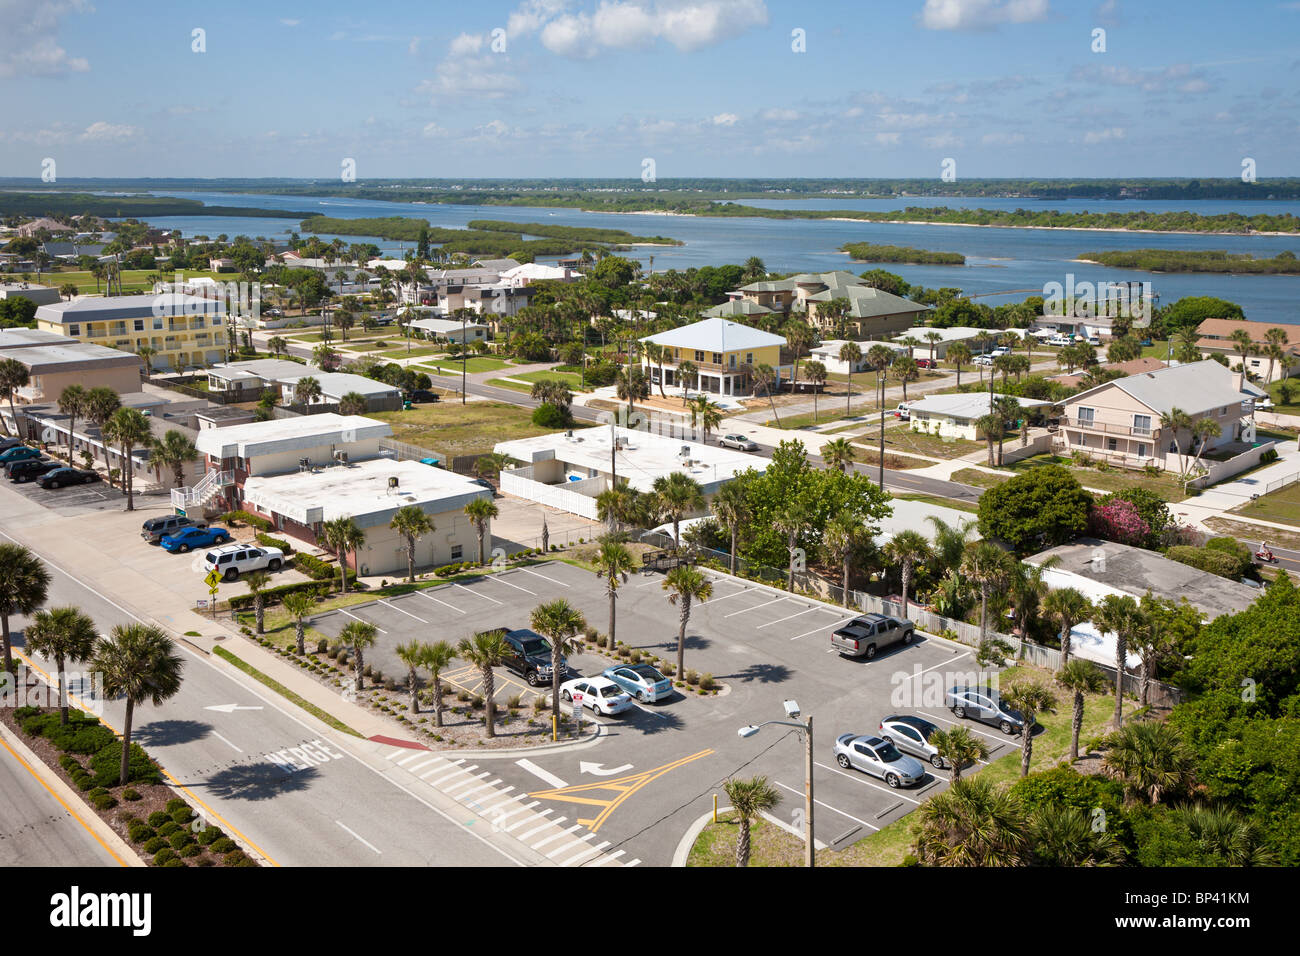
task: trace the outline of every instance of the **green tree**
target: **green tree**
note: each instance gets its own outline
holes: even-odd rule
[[[293,618],[298,655],[302,656],[306,654],[305,639],[305,627],[304,620],[312,611],[316,602],[314,595],[305,591],[298,591],[285,594],[282,603],[285,611]]]
[[[455,657],[455,648],[445,640],[441,640],[431,645],[427,645],[419,666],[429,672],[433,687],[434,703],[434,719],[436,727],[443,727],[443,694],[442,673],[449,668]]]
[[[1124,863],[1127,855],[1123,846],[1109,829],[1097,829],[1091,814],[1074,807],[1042,806],[1031,815],[1028,836],[1035,864],[1042,866],[1067,867],[1117,866]]]
[[[340,398],[338,410],[338,414],[349,416],[364,414],[368,409],[368,401],[364,396],[354,390],[345,394]]]
[[[748,522],[750,513],[744,485],[733,481],[722,485],[715,494],[712,504],[712,510],[715,517],[728,531],[730,538],[730,546],[729,557],[731,574],[736,574],[738,537],[740,528]]]
[[[969,364],[973,357],[970,349],[964,342],[955,342],[947,350],[947,358],[956,368],[956,383],[959,390],[961,385],[960,379],[963,366]]]
[[[151,436],[146,443],[149,449],[150,463],[158,469],[171,469],[174,487],[182,487],[184,483],[184,473],[185,465],[199,458],[199,454],[193,441],[180,431],[173,429],[168,429],[160,440]]]
[[[87,392],[85,388],[78,384],[67,385],[61,392],[58,401],[58,406],[61,413],[68,416],[68,461],[72,460],[76,424],[78,417],[83,416],[87,403]]]
[[[354,688],[359,694],[364,688],[364,651],[374,645],[377,639],[378,629],[374,624],[360,620],[352,620],[342,628],[338,639],[352,649],[354,673]]]
[[[0,359],[0,397],[8,401],[11,413],[10,420],[16,428],[17,424],[16,412],[14,408],[14,397],[18,389],[25,387],[29,384],[29,371],[26,365],[13,358]],[[16,432],[6,427],[6,434],[12,435]]]
[[[341,588],[342,593],[347,594],[347,552],[357,550],[365,543],[365,534],[351,516],[342,516],[325,521],[322,526],[321,543],[335,553],[340,568]],[[359,574],[359,560],[357,570]]]
[[[314,403],[320,399],[322,392],[319,380],[312,376],[306,376],[293,383],[293,398],[294,404],[309,405]]]
[[[422,666],[428,651],[428,645],[415,640],[396,645],[394,652],[398,658],[407,668],[407,685],[409,701],[409,707],[412,714],[419,714],[418,680],[417,669]]]
[[[809,361],[805,366],[805,375],[807,379],[813,386],[814,424],[819,420],[818,403],[818,397],[829,377],[829,373],[824,363],[817,361]]]
[[[841,567],[842,602],[847,607],[851,606],[849,585],[851,558],[869,543],[871,539],[863,522],[853,513],[846,511],[838,514],[826,523],[823,535],[823,547],[828,557]]]
[[[58,680],[60,723],[65,726],[68,722],[66,667],[67,662],[83,663],[92,657],[98,636],[96,625],[92,619],[74,606],[35,611],[32,622],[24,632],[29,651],[53,659]]]
[[[1085,532],[1092,497],[1068,470],[1058,465],[1046,465],[1028,471],[985,491],[979,501],[979,529],[984,538],[1003,541],[1021,555],[1062,544]]]
[[[118,409],[108,421],[103,430],[106,446],[109,441],[115,441],[120,447],[120,460],[122,465],[124,490],[127,497],[127,511],[134,510],[134,462],[132,456],[134,448],[147,445],[152,439],[152,433],[148,419],[138,409],[122,407]]]
[[[860,345],[856,342],[846,341],[841,345],[838,355],[839,360],[847,364],[846,408],[845,417],[851,416],[852,380],[852,376],[858,364],[862,361],[863,355]]]
[[[929,561],[933,556],[928,540],[916,530],[907,529],[897,533],[886,545],[884,550],[886,557],[901,566],[902,600],[902,614],[905,618],[909,611],[908,597],[914,568]]]
[[[684,659],[686,633],[692,602],[697,601],[707,601],[712,595],[712,586],[707,577],[696,568],[684,565],[679,565],[668,572],[662,583],[662,588],[669,593],[668,598],[671,603],[679,607],[679,634],[678,638],[676,673],[681,680],[685,674]]]
[[[673,525],[673,538],[675,547],[681,547],[680,526],[681,519],[705,507],[706,502],[701,485],[691,477],[682,472],[675,471],[667,475],[662,475],[654,479],[652,487],[656,510],[662,519],[670,520]]]
[[[1129,595],[1105,595],[1097,604],[1093,622],[1099,630],[1113,634],[1115,638],[1116,650],[1115,708],[1113,722],[1115,729],[1122,726],[1123,701],[1123,685],[1127,668],[1128,644],[1145,626],[1145,620],[1137,601]]]
[[[1142,799],[1152,804],[1159,803],[1162,799],[1180,795],[1188,790],[1194,780],[1194,764],[1193,753],[1176,728],[1165,722],[1153,721],[1135,721],[1107,735],[1102,742],[1104,749],[1102,768],[1107,775],[1124,783],[1129,799]]]
[[[776,427],[780,428],[779,414],[777,412],[773,397],[773,391],[778,379],[777,371],[770,365],[764,363],[753,367],[751,374],[755,389],[765,394],[769,401]]]
[[[988,760],[990,752],[985,742],[965,727],[958,726],[948,729],[937,729],[931,735],[928,742],[936,748],[937,756],[950,770],[951,782],[955,784],[961,777],[962,770],[968,764]]]
[[[914,827],[914,853],[923,865],[951,867],[1012,867],[1026,865],[1030,854],[1029,824],[1020,801],[982,776],[957,780],[945,791],[930,798],[917,809]]]
[[[739,822],[739,832],[736,845],[735,858],[737,867],[748,867],[751,849],[751,840],[750,836],[751,822],[763,813],[774,809],[779,803],[781,798],[777,790],[768,783],[766,776],[757,776],[748,780],[728,779],[724,784],[724,790]]]
[[[464,512],[474,527],[477,536],[479,555],[479,565],[487,564],[485,545],[491,521],[499,515],[499,508],[491,498],[479,497],[472,500],[465,505]]]
[[[160,628],[152,625],[133,624],[115,626],[107,639],[102,639],[97,643],[92,666],[100,677],[102,691],[106,697],[125,697],[125,706],[119,782],[126,784],[130,780],[129,763],[134,712],[137,706],[146,702],[159,706],[180,691],[184,662],[171,638]]]
[[[1072,762],[1078,759],[1079,741],[1084,715],[1085,694],[1100,694],[1106,686],[1104,675],[1095,665],[1077,657],[1062,664],[1054,678],[1057,684],[1072,694],[1073,703],[1071,727],[1071,744],[1068,758]]]
[[[1043,600],[1043,613],[1059,626],[1059,636],[1061,651],[1061,669],[1064,670],[1070,662],[1071,646],[1071,633],[1074,627],[1091,619],[1094,612],[1094,606],[1088,598],[1075,588],[1067,587],[1050,591]]]
[[[773,518],[773,527],[786,537],[787,563],[788,568],[787,579],[787,590],[793,592],[796,567],[803,552],[799,545],[801,537],[811,526],[812,522],[809,510],[800,502],[793,500],[777,511]]]
[[[415,565],[416,543],[422,537],[432,533],[437,529],[432,519],[417,505],[406,505],[396,511],[388,526],[404,539],[406,544],[408,571],[408,582],[415,583]]]
[[[264,633],[265,589],[271,584],[270,575],[263,571],[255,571],[243,576],[250,594],[253,598],[255,611],[256,632],[259,636]]]
[[[12,673],[13,669],[10,618],[15,615],[31,615],[46,602],[51,578],[50,573],[42,561],[26,547],[15,543],[0,542],[0,634],[3,640],[4,668],[6,673]]]
[[[109,439],[105,432],[107,423],[121,407],[120,397],[110,388],[100,386],[92,388],[87,392],[85,403],[81,410],[85,417],[96,425],[103,440],[105,469],[110,468],[108,454]]]
[[[561,673],[561,662],[564,657],[574,652],[573,638],[587,626],[583,613],[564,599],[556,599],[538,606],[531,611],[530,622],[532,629],[546,637],[551,644],[552,660],[551,672],[552,686],[552,707],[554,713],[559,713]]]
[[[600,540],[600,547],[594,562],[596,577],[605,579],[608,602],[608,637],[612,647],[616,633],[616,610],[618,591],[621,585],[627,583],[630,573],[636,570],[637,564],[632,554],[624,544],[613,538],[606,536]]]
[[[835,468],[844,473],[853,465],[856,455],[852,442],[846,438],[838,438],[827,442],[822,446],[820,454],[827,467]]]
[[[978,541],[967,544],[960,568],[963,576],[976,583],[979,588],[981,598],[980,621],[980,641],[983,646],[987,639],[987,612],[989,593],[1004,587],[1010,576],[1012,559],[1008,554],[989,541]]]
[[[1021,733],[1022,752],[1021,757],[1021,778],[1028,776],[1032,756],[1033,736],[1036,715],[1040,713],[1054,713],[1057,702],[1055,695],[1045,685],[1029,679],[1019,679],[1011,683],[1002,693],[1003,698],[1011,708],[1020,711],[1023,721]]]

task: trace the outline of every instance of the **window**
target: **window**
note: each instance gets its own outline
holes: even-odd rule
[[[164,328],[163,321],[163,317],[154,317],[152,326],[153,330],[161,330]]]
[[[69,335],[77,338],[80,334],[80,326],[77,324],[73,324],[69,326]]]
[[[694,350],[694,361],[698,363],[704,361],[704,352],[700,350]]]
[[[144,331],[144,319],[136,319],[133,323],[133,330],[137,332]]]
[[[463,552],[463,548],[461,544],[452,545],[451,552],[451,560],[456,561],[461,560]]]
[[[1151,417],[1147,415],[1134,414],[1133,419],[1133,425],[1134,429],[1143,432],[1149,432],[1151,428]]]
[[[712,353],[712,360],[713,364],[718,365],[722,365],[724,360],[722,353]]]
[[[1090,425],[1093,423],[1095,415],[1095,409],[1081,406],[1077,411],[1077,416],[1080,424]]]
[[[752,365],[753,363],[753,353],[751,352],[745,354],[745,364]]]
[[[737,366],[737,356],[734,352],[728,355],[729,363],[729,367],[734,370]]]
[[[1117,439],[1113,437],[1107,437],[1107,450],[1112,452],[1117,451]]]
[[[1148,456],[1148,445],[1144,443],[1139,443],[1137,446],[1137,455],[1144,458]]]

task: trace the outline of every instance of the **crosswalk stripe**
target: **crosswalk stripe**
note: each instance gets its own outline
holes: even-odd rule
[[[533,844],[533,848],[539,850],[544,846],[571,834],[575,831],[581,828],[581,824],[576,824],[565,830]]]
[[[552,825],[558,826],[565,821],[568,817],[560,817],[553,821],[546,821],[541,825],[531,830],[521,834],[519,838],[522,840],[527,841],[530,837]]]

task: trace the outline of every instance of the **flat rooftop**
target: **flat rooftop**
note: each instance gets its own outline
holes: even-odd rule
[[[452,511],[460,513],[468,502],[478,497],[490,497],[492,492],[474,483],[473,479],[444,469],[415,462],[378,458],[359,462],[276,476],[247,478],[243,489],[246,500],[261,511],[281,515],[299,523],[308,525],[351,515],[361,527],[387,526],[396,510],[409,505],[416,505],[432,516]],[[397,480],[397,488],[390,488],[390,478]]]
[[[978,515],[957,509],[934,505],[929,502],[895,498],[890,503],[894,513],[880,521],[881,530],[875,541],[878,546],[882,546],[902,531],[909,530],[918,532],[933,544],[936,538],[935,525],[927,519],[932,516],[951,526],[959,526],[961,522],[968,521],[971,526],[973,540],[980,537],[976,527]]]
[[[97,365],[128,366],[143,366],[143,360],[136,354],[88,343],[84,343],[63,339],[61,344],[35,344],[9,349],[0,346],[0,358],[11,358],[22,363],[35,373],[54,371],[64,367],[76,368]]]
[[[205,430],[195,442],[199,452],[217,457],[248,457],[314,448],[330,443],[344,445],[368,439],[392,436],[389,424],[361,416],[342,416],[333,412],[262,421]]]
[[[616,455],[618,477],[640,491],[650,491],[656,478],[683,471],[711,491],[709,486],[719,484],[750,468],[760,471],[766,470],[768,460],[756,455],[700,444],[643,431],[618,427],[611,431],[623,443]],[[571,439],[563,432],[498,443],[493,450],[529,464],[555,458],[573,467],[608,475],[610,469],[612,436],[610,427],[597,427],[573,430]]]

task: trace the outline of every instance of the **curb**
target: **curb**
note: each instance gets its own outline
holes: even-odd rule
[[[679,841],[673,855],[671,867],[685,867],[691,850],[702,831],[712,820],[714,812],[710,809],[694,821]],[[725,810],[730,812],[733,808],[718,806],[719,815]]]

